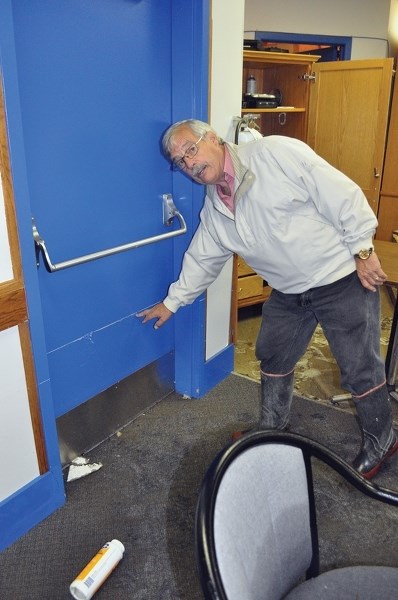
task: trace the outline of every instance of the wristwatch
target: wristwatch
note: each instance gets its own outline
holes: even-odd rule
[[[365,260],[369,258],[373,251],[373,247],[372,247],[368,249],[360,249],[358,253],[354,255],[355,258],[359,258],[363,260]]]

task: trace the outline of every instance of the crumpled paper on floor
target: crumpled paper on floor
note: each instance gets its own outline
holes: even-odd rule
[[[69,468],[67,479],[67,483],[68,482],[84,477],[98,470],[103,466],[102,463],[94,463],[90,464],[89,459],[82,457],[76,457],[72,462]]]

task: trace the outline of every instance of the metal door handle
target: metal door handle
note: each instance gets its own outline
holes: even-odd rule
[[[374,177],[376,178],[380,178],[380,174],[377,168],[378,167],[374,167]]]
[[[51,260],[43,238],[41,237],[32,216],[32,229],[36,252],[36,259],[37,265],[39,268],[39,255],[42,251],[46,267],[50,272],[54,272],[101,258],[129,250],[138,248],[142,246],[157,242],[184,234],[187,230],[187,226],[183,217],[174,204],[171,194],[163,194],[163,222],[165,226],[170,226],[175,216],[179,220],[180,228],[175,230],[122,245],[112,248],[96,252],[79,257],[54,264]]]

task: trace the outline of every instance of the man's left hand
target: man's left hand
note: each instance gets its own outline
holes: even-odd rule
[[[359,258],[355,258],[358,277],[365,288],[371,291],[376,292],[377,286],[381,286],[387,278],[387,276],[382,269],[380,262],[374,250],[367,260],[364,260]]]

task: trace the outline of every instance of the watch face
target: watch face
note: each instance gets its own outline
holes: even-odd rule
[[[358,257],[361,259],[368,259],[371,254],[373,249],[368,249],[364,250],[360,250],[358,253]]]

